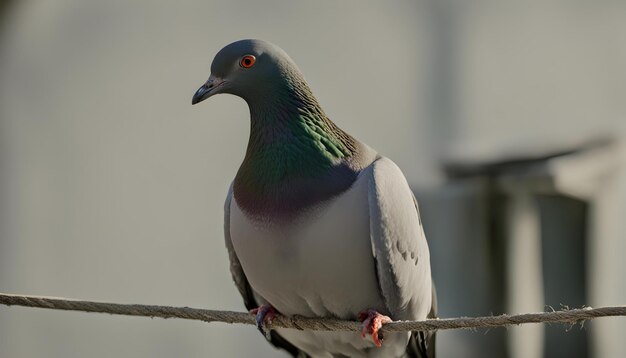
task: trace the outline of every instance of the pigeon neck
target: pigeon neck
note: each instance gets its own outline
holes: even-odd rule
[[[304,85],[273,92],[261,101],[257,102],[248,101],[251,115],[251,125],[249,142],[244,160],[235,179],[235,198],[242,208],[251,213],[281,212],[286,213],[293,212],[345,190],[356,177],[356,172],[350,166],[351,157],[356,153],[356,140],[344,132],[328,119],[308,88]]]
[[[274,160],[277,156],[295,165],[304,165],[302,158],[309,162],[306,166],[319,169],[328,168],[343,158],[351,155],[354,149],[354,140],[334,124],[325,114],[312,94],[308,95],[294,91],[286,91],[286,93],[275,92],[261,103],[249,103],[251,119],[250,136],[246,155],[246,159],[259,159],[264,155],[271,155]]]

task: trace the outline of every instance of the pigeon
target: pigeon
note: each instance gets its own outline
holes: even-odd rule
[[[192,104],[196,104],[216,94],[224,93],[239,96],[247,102],[250,113],[249,140],[243,161],[228,190],[225,206],[225,239],[234,283],[261,330],[277,315],[358,320],[362,322],[362,332],[317,331],[277,328],[265,333],[270,343],[296,357],[435,357],[435,332],[380,332],[380,327],[393,320],[420,320],[436,317],[436,296],[431,274],[429,252],[416,201],[403,174],[396,164],[339,128],[324,112],[294,61],[278,46],[262,40],[246,39],[229,44],[219,51],[212,62],[210,78],[194,93]]]

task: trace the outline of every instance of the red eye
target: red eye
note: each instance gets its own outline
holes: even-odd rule
[[[255,56],[251,55],[247,55],[243,56],[240,62],[240,65],[244,68],[249,68],[253,66],[256,60]]]

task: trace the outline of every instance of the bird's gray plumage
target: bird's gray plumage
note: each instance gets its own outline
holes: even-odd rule
[[[232,93],[245,99],[251,111],[251,136],[245,160],[228,192],[225,207],[225,237],[234,281],[248,309],[263,303],[272,304],[281,314],[356,319],[360,311],[374,309],[396,320],[413,320],[436,316],[436,302],[430,271],[429,253],[416,202],[401,171],[394,163],[340,130],[324,114],[293,61],[276,46],[260,40],[242,40],[227,46],[218,53],[211,67],[212,76],[193,98],[196,103],[216,93]],[[270,338],[271,342],[294,355],[320,357],[434,357],[434,334],[424,332],[388,333],[381,348],[351,332],[316,332],[279,329]],[[249,71],[237,67],[241,58],[248,53],[256,57],[259,70]]]

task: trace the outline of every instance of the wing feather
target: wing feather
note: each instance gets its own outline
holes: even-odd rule
[[[426,318],[432,306],[432,281],[431,277],[429,251],[414,197],[404,176],[396,164],[387,158],[381,157],[372,164],[368,192],[368,198],[370,214],[370,231],[373,253],[375,257],[380,285],[386,305],[394,319],[411,320]]]

